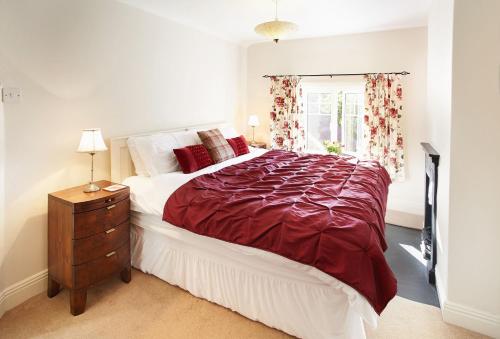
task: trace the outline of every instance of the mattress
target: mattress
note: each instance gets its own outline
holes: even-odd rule
[[[376,328],[378,316],[366,299],[358,292],[349,286],[311,266],[301,264],[270,252],[230,243],[196,234],[162,221],[163,207],[168,197],[181,185],[199,175],[216,171],[226,166],[241,162],[263,154],[266,150],[254,149],[250,153],[190,174],[179,172],[165,174],[154,177],[130,177],[123,182],[131,188],[131,222],[134,226],[132,234],[132,264],[144,272],[153,274],[170,283],[186,289],[196,296],[204,298],[229,308],[249,318],[304,338],[364,337],[363,321]]]

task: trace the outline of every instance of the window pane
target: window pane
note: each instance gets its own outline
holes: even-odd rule
[[[319,94],[315,93],[308,93],[307,97],[307,101],[308,107],[307,106],[308,114],[315,114],[319,113]]]
[[[357,150],[357,140],[358,122],[358,118],[355,116],[348,116],[345,120],[345,133],[346,131],[344,143],[345,147],[345,151],[350,152],[356,152]]]
[[[345,146],[345,151],[350,152],[357,152],[358,136],[361,137],[358,132],[360,127],[359,124],[360,118],[362,114],[362,95],[359,93],[346,93],[345,96],[344,119],[344,136],[343,143]]]
[[[330,129],[331,115],[308,115],[307,136],[307,148],[312,151],[324,151],[323,140],[330,140]]]
[[[330,115],[331,113],[331,104],[329,103],[321,103],[320,109],[320,113],[322,114],[326,114]]]
[[[308,114],[319,114],[319,104],[315,103],[308,103]]]
[[[327,103],[330,104],[332,100],[332,94],[330,93],[321,93],[320,98],[321,96],[321,102],[327,104]]]
[[[342,142],[343,138],[342,134],[343,134],[342,122],[343,118],[343,91],[339,91],[337,95],[337,130],[336,141]]]
[[[308,99],[310,103],[318,103],[319,99],[319,94],[317,93],[308,93]]]
[[[354,112],[353,109],[352,100],[348,100],[347,98],[351,96],[350,95],[346,95],[345,113],[348,116],[355,114],[355,110]]]
[[[357,115],[361,113],[362,103],[362,95],[359,93],[347,93],[345,94],[346,100],[346,114],[350,114],[349,115],[353,114]]]
[[[330,93],[321,93],[320,96],[320,113],[323,114],[331,114],[332,96],[332,94]]]

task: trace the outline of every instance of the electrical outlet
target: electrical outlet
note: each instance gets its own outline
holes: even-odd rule
[[[19,88],[3,88],[2,91],[2,101],[5,103],[16,103],[20,102],[21,98],[21,89]]]

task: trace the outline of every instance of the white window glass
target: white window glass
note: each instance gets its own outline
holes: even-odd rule
[[[311,152],[324,152],[323,141],[328,140],[337,141],[344,145],[343,150],[344,153],[355,154],[361,152],[364,105],[364,98],[362,84],[355,86],[347,86],[337,85],[325,86],[324,84],[320,86],[305,86],[305,97],[306,101],[305,108],[307,117],[306,132],[306,136],[307,150]]]
[[[331,130],[330,126],[332,122],[332,107],[333,97],[332,93],[308,93],[307,96],[307,148],[311,151],[317,152],[323,150],[323,141],[331,139]]]
[[[342,142],[344,145],[344,151],[348,153],[356,153],[360,151],[362,132],[361,130],[362,126],[362,122],[363,108],[362,103],[363,99],[361,93],[344,93],[344,110],[343,114],[344,120],[343,126],[344,135]]]

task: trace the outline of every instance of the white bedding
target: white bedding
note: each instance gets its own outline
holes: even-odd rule
[[[349,286],[311,266],[301,264],[270,252],[198,235],[161,220],[164,205],[168,197],[180,186],[198,175],[213,172],[230,165],[251,159],[267,151],[260,149],[252,149],[251,153],[206,168],[191,174],[175,172],[152,177],[129,177],[123,183],[131,187],[131,223],[143,229],[134,228],[132,234],[133,266],[188,290],[193,294],[232,309],[248,317],[297,336],[308,338],[357,338],[364,337],[363,321],[376,328],[378,316],[365,298]],[[199,276],[205,277],[200,283]]]
[[[123,182],[123,184],[130,186],[131,196],[131,210],[147,214],[162,216],[165,203],[168,197],[178,188],[190,180],[200,175],[217,171],[225,167],[246,161],[263,154],[268,150],[257,148],[249,147],[250,153],[210,166],[196,172],[185,174],[180,171],[162,174],[153,177],[143,176],[134,176],[126,178]]]

